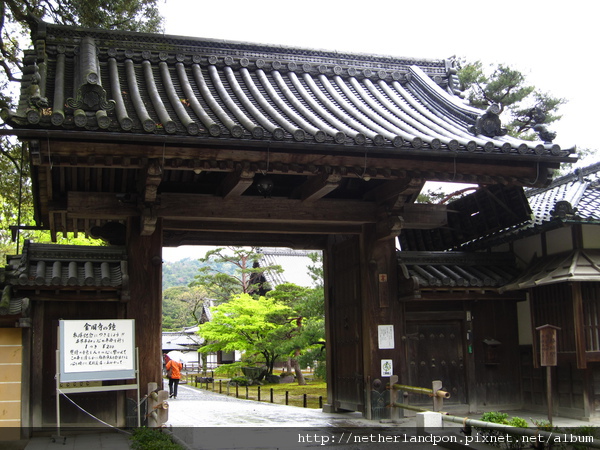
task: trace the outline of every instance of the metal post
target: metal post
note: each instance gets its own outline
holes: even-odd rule
[[[60,351],[56,349],[56,373],[55,377],[56,383],[56,407],[57,429],[57,433],[56,437],[60,439],[60,394],[61,396],[60,389]],[[66,442],[66,437],[64,439]],[[54,436],[53,439],[54,442]]]
[[[438,391],[441,391],[442,386],[442,382],[440,380],[436,380],[432,382],[433,409],[434,412],[438,412],[442,410],[443,406],[443,397],[438,395]]]

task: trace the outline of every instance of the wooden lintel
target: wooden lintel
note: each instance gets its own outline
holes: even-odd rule
[[[376,206],[369,202],[350,200],[320,200],[318,207],[313,203],[305,203],[300,200],[283,198],[239,197],[228,199],[208,195],[164,193],[160,195],[160,204],[156,206],[156,217],[173,220],[201,220],[250,222],[278,224],[289,223],[304,224],[315,223],[357,225],[376,222]],[[121,220],[141,215],[134,198],[125,199],[111,193],[69,192],[67,199],[67,213],[70,218]]]
[[[255,172],[250,170],[240,168],[227,175],[220,187],[220,191],[223,198],[227,199],[232,197],[241,195],[253,184]]]
[[[319,223],[309,224],[286,223],[284,228],[281,223],[260,222],[220,221],[194,221],[172,220],[164,220],[162,229],[175,231],[228,232],[242,232],[245,234],[254,233],[261,233],[266,234],[275,233],[283,235],[288,234],[292,235],[299,234],[311,235],[312,234],[350,234],[357,235],[362,232],[362,225],[330,224]]]
[[[67,213],[69,217],[75,218],[94,219],[117,220],[123,220],[140,215],[136,200],[133,197],[129,198],[112,193],[104,193],[74,192],[72,191],[67,193]]]
[[[308,179],[303,185],[299,187],[300,199],[306,202],[313,202],[322,198],[339,187],[342,176],[338,173],[333,173],[331,174],[323,174],[310,177]]]
[[[310,234],[312,235],[296,234],[283,234],[271,233],[267,234],[228,232],[184,231],[175,231],[165,230],[163,234],[163,246],[197,245],[256,246],[283,247],[298,249],[321,249],[325,248],[326,240],[326,235]]]

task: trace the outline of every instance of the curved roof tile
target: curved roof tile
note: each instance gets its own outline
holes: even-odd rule
[[[274,140],[340,146],[376,146],[396,151],[416,149],[444,151],[568,157],[572,149],[561,149],[557,145],[472,134],[476,121],[484,112],[468,106],[454,94],[455,73],[448,61],[408,59],[374,55],[360,55],[212,40],[156,35],[88,30],[41,24],[36,52],[29,52],[25,58],[25,79],[21,103],[15,112],[4,113],[13,127],[65,129],[182,136],[228,140]]]

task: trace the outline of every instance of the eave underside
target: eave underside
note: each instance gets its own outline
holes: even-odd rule
[[[391,154],[368,151],[358,154],[355,150],[323,153],[314,148],[291,151],[282,148],[198,147],[162,143],[102,142],[48,139],[29,141],[38,225],[51,231],[54,236],[61,233],[90,233],[90,229],[112,221],[142,220],[141,229],[151,233],[159,219],[164,233],[166,246],[223,242],[313,248],[322,246],[323,237],[333,234],[360,234],[365,226],[373,225],[382,236],[392,235],[401,228],[433,228],[440,225],[439,213],[413,204],[426,181],[514,185],[542,185],[548,183],[551,171],[559,166],[559,161],[519,158],[460,158],[410,152]],[[256,181],[266,175],[275,183],[267,199],[256,190]]]

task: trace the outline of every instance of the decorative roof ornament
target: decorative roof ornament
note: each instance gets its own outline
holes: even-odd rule
[[[546,113],[540,108],[537,106],[530,110],[528,115],[535,124],[532,128],[538,135],[540,139],[546,143],[551,143],[556,137],[556,133],[549,131],[543,123],[546,119]]]
[[[78,58],[78,67],[76,73],[77,78],[76,85],[77,87],[75,97],[67,99],[67,104],[74,109],[81,109],[85,111],[98,111],[102,110],[107,111],[114,109],[115,105],[115,100],[107,100],[107,93],[101,84],[99,64],[97,57],[97,50],[93,38],[87,36],[82,39],[79,50]]]
[[[555,207],[551,212],[551,217],[556,217],[561,219],[565,219],[569,216],[574,216],[576,213],[576,208],[573,207],[569,201],[564,200],[560,200],[555,203]]]
[[[475,125],[471,127],[471,131],[476,135],[483,135],[490,138],[502,136],[507,134],[506,128],[502,127],[501,121],[499,117],[501,110],[500,106],[496,104],[492,104],[487,109],[485,113],[477,118]]]

